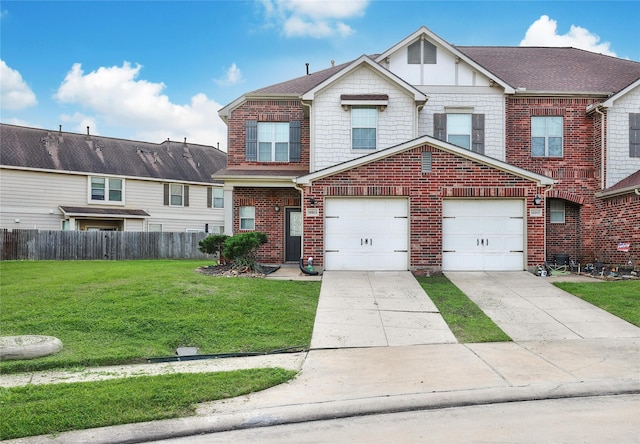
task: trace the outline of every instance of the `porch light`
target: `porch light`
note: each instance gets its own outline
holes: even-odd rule
[[[277,203],[274,208],[275,212],[280,212],[280,208],[281,209],[279,205]]]
[[[315,205],[316,203],[316,202],[315,198],[309,198],[309,201],[310,205]]]
[[[541,204],[542,200],[542,198],[538,195],[536,195],[533,200],[534,205],[539,206]]]

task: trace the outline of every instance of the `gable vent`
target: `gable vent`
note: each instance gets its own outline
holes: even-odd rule
[[[424,174],[424,173],[428,173],[432,171],[432,153],[430,152],[422,152],[421,172]]]

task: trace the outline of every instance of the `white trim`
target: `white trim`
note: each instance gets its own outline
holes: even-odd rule
[[[508,84],[479,64],[471,59],[460,51],[424,26],[422,26],[415,32],[381,54],[374,60],[379,64],[392,54],[404,47],[414,42],[422,36],[427,36],[429,40],[436,42],[440,46],[444,48],[487,77],[504,88],[506,94],[511,94],[515,93],[515,88]]]
[[[428,100],[428,96],[413,86],[380,65],[367,56],[363,55],[348,66],[322,82],[302,95],[301,98],[304,101],[313,101],[316,93],[354,71],[364,65],[368,66],[377,73],[406,90],[409,94],[413,96],[416,102],[424,103]]]
[[[295,184],[308,186],[314,181],[323,178],[363,165],[371,163],[426,144],[457,156],[469,159],[523,178],[537,182],[538,186],[552,185],[557,182],[549,177],[532,172],[496,159],[467,150],[429,136],[423,136],[416,139],[345,162],[293,179]]]

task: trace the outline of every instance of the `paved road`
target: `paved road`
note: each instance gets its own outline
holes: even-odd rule
[[[538,443],[545,442],[568,443],[597,443],[640,444],[640,395],[624,396],[581,398],[523,402],[376,415],[231,431],[154,442],[165,444],[259,443],[263,444],[364,442],[369,443],[409,443],[420,442],[443,443]]]

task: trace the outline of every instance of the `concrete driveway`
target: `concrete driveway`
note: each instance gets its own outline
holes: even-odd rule
[[[323,274],[320,295],[311,343],[311,349],[395,346],[452,343],[458,342],[435,306],[410,272],[366,272],[328,271]]]
[[[484,311],[498,326],[516,342],[525,341],[613,338],[640,338],[640,328],[561,290],[554,286],[544,278],[523,271],[521,272],[446,272],[446,276]]]

